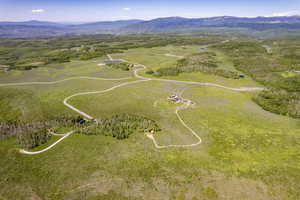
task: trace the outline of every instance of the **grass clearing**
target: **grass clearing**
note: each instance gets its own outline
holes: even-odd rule
[[[68,63],[56,64],[52,64],[45,67],[35,68],[34,69],[25,71],[15,70],[2,74],[0,74],[0,83],[28,82],[39,81],[53,81],[60,80],[72,77],[85,76],[105,78],[122,78],[131,76],[131,72],[123,71],[115,69],[111,69],[106,66],[98,66],[98,64],[102,62],[106,57],[100,57],[100,58],[87,61],[79,61],[75,60]]]
[[[111,56],[116,59],[124,59],[130,62],[135,63],[139,63],[145,65],[148,69],[155,70],[166,67],[170,67],[175,66],[178,59],[173,57],[168,57],[163,54],[172,52],[176,55],[184,55],[184,56],[199,52],[199,46],[190,46],[182,47],[168,46],[166,47],[159,47],[148,49],[137,49],[129,50],[122,54],[112,54]],[[166,79],[179,80],[184,80],[200,82],[210,82],[224,85],[230,87],[256,87],[261,86],[255,82],[249,77],[237,80],[233,79],[224,78],[219,76],[204,74],[200,72],[195,72],[193,73],[182,73],[177,76],[163,76],[162,78]],[[222,52],[213,50],[217,54],[218,62],[222,62],[221,68],[226,70],[237,71],[233,66],[233,65],[230,61]],[[152,77],[144,73],[145,71],[139,72],[144,76]],[[175,51],[179,48],[178,52]]]
[[[169,144],[176,143],[192,143],[195,139],[180,123],[175,114],[175,109],[177,105],[168,102],[167,97],[174,93],[175,91],[179,90],[182,86],[178,85],[155,82],[152,81],[123,87],[111,92],[104,94],[85,96],[78,97],[71,100],[70,103],[75,106],[96,118],[105,118],[118,113],[125,113],[141,115],[162,123],[159,124],[163,130],[162,132],[167,132],[167,134],[158,134],[158,140]],[[88,105],[95,105],[92,107]]]
[[[99,91],[113,86],[125,81],[83,80],[71,80],[65,82],[48,85],[34,85],[18,86],[0,87],[2,97],[0,101],[0,111],[1,109],[0,119],[12,120],[17,118],[18,120],[33,121],[42,120],[65,114],[76,114],[64,106],[62,102],[66,97],[78,92]],[[98,67],[96,62],[89,61],[84,64],[86,65],[81,65],[82,61],[74,62],[65,64],[64,69],[56,69],[52,67],[38,68],[27,71],[12,71],[7,73],[5,77],[1,78],[1,83],[10,83],[17,82],[15,83],[38,81],[50,81],[61,80],[66,78],[82,76],[88,76],[104,78],[117,78],[132,77],[132,72],[125,72],[121,70],[117,70],[104,67]]]
[[[281,76],[285,78],[287,78],[297,76],[300,74],[295,72],[289,71],[286,72],[284,72],[280,73]]]
[[[52,149],[44,153],[31,156],[19,154],[15,139],[0,140],[0,198],[7,199],[145,199],[225,199],[298,200],[300,189],[298,184],[300,180],[299,149],[300,121],[265,111],[250,100],[255,93],[245,92],[236,92],[214,87],[192,86],[182,96],[196,103],[193,107],[180,111],[183,120],[201,136],[203,143],[195,148],[157,150],[151,141],[141,132],[135,132],[129,139],[119,140],[101,135],[91,136],[74,133]],[[101,94],[80,96],[70,99],[70,103],[81,110],[97,118],[104,118],[121,113],[135,114],[147,117],[156,121],[163,130],[155,136],[158,143],[163,145],[193,143],[195,139],[179,122],[175,114],[176,105],[167,101],[167,97],[183,89],[187,85],[155,81],[150,81],[126,86]],[[45,119],[64,114],[78,115],[61,104],[64,98],[77,92],[96,91],[111,87],[125,81],[74,80],[60,84],[45,86],[32,86],[0,88],[0,94],[11,94],[0,100],[1,117],[6,118],[5,113],[10,113],[12,119],[17,116],[30,121]],[[47,69],[39,68],[25,72],[14,71],[5,80],[18,81],[26,81],[31,76],[36,80],[51,80],[53,70],[56,78],[72,74],[82,76],[93,72],[101,77],[123,77],[132,73],[118,70],[106,69],[89,62],[81,62],[92,71],[86,70],[78,63],[62,69]],[[166,56],[154,55],[157,51],[177,54],[175,47],[153,48],[151,56],[145,55],[146,51],[133,50],[112,57],[127,56],[129,61],[157,67],[166,66],[177,60]],[[199,73],[188,74],[184,73],[177,77],[180,80],[188,80],[217,83],[234,87],[257,86],[251,79],[231,80]],[[58,137],[53,136],[51,141],[33,150],[39,150],[53,143]],[[184,52],[185,48],[177,50]],[[16,105],[21,106],[15,110]]]

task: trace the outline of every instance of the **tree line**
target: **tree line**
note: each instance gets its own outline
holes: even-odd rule
[[[155,121],[142,116],[130,114],[117,114],[105,119],[97,120],[97,123],[89,122],[85,120],[80,116],[76,117],[70,116],[63,116],[54,120],[51,120],[43,122],[33,122],[29,123],[17,122],[12,123],[6,122],[0,122],[0,140],[11,138],[16,138],[16,142],[21,146],[26,149],[31,149],[41,145],[45,143],[50,139],[52,135],[51,133],[57,133],[58,130],[62,128],[69,128],[79,133],[87,135],[102,135],[114,137],[118,139],[124,139],[129,138],[129,136],[136,132],[148,132],[153,131],[157,132],[161,130],[158,125]]]
[[[236,79],[240,78],[239,74],[235,71],[231,71],[219,68],[219,64],[216,59],[216,54],[212,52],[201,52],[203,53],[199,53],[191,55],[186,58],[185,58],[178,60],[176,66],[174,67],[159,68],[156,72],[152,71],[148,71],[145,73],[149,74],[153,74],[156,76],[177,76],[181,73],[185,73],[200,72],[207,74],[217,75],[222,77]]]
[[[294,39],[292,41],[285,39],[266,41],[268,45],[272,46],[272,53],[268,52],[262,45],[254,41],[233,41],[221,44],[215,45],[214,48],[223,51],[226,55],[230,57],[237,69],[247,74],[260,83],[269,89],[261,92],[256,96],[253,99],[256,103],[266,110],[276,113],[293,117],[300,118],[300,74],[294,74],[293,76],[289,77],[282,76],[281,74],[293,70],[300,70],[300,39]]]
[[[80,133],[87,135],[99,135],[110,136],[119,139],[124,139],[129,138],[129,136],[136,132],[149,132],[152,130],[156,132],[160,131],[160,129],[158,125],[155,121],[142,116],[130,114],[117,114],[105,119],[99,120],[95,125],[89,126],[90,127],[80,129]]]
[[[20,122],[0,122],[0,140],[11,138],[16,138],[18,144],[24,148],[29,149],[36,147],[47,142],[51,137],[51,131],[56,132],[59,128],[64,127],[80,128],[80,124],[78,124],[78,118],[67,116],[62,116],[62,117],[52,120],[41,122],[32,122],[28,123]]]

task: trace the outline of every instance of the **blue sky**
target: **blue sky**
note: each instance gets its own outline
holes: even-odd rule
[[[178,16],[194,18],[197,17],[205,17],[229,15],[232,16],[246,16],[250,17],[255,16],[290,15],[300,14],[300,0],[204,0],[149,0],[145,1],[141,0],[0,0],[0,21],[14,21],[37,20],[72,22],[82,22],[125,19],[151,19],[159,17]]]

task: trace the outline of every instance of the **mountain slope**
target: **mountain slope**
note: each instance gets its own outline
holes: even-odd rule
[[[251,18],[227,16],[220,16],[222,17],[200,18],[187,18],[177,17],[159,18],[147,21],[139,20],[130,20],[106,21],[74,25],[59,23],[38,21],[16,22],[0,22],[0,37],[8,37],[12,38],[17,37],[43,37],[67,35],[94,34],[132,34],[154,33],[175,32],[187,32],[200,31],[213,32],[217,30],[222,32],[224,27],[232,32],[239,29],[243,29],[243,34],[249,34],[252,32],[259,32],[269,30],[275,31],[280,34],[279,30],[292,31],[300,31],[300,16],[270,17],[261,17]],[[282,31],[281,35],[285,33]]]
[[[72,25],[60,23],[39,21],[12,22],[0,22],[0,38],[19,38],[42,37],[46,37],[66,35],[92,34],[109,33],[113,33],[122,27],[123,27],[144,21],[142,20],[120,20],[118,21],[107,21],[91,23]]]
[[[5,25],[10,25],[19,26],[17,25],[24,26],[54,26],[58,27],[67,26],[67,25],[61,23],[57,23],[53,22],[44,21],[30,20],[32,21],[16,22],[0,22],[0,26]]]
[[[211,27],[222,27],[247,28],[255,30],[262,30],[278,28],[295,29],[300,29],[300,16],[280,17],[264,17],[248,18],[244,18],[228,16],[221,16],[223,17],[201,18],[197,18],[191,19],[178,17],[160,18],[148,21],[133,24],[125,27],[120,30],[123,33],[140,33],[163,32],[170,32],[181,31],[196,30],[200,28]]]
[[[132,20],[128,20],[108,21],[104,21],[100,22],[88,23],[76,25],[71,26],[70,29],[71,28],[73,33],[82,34],[87,34],[106,33],[111,33],[115,32],[119,29],[123,27],[124,27],[138,23],[143,22],[143,20],[140,20],[134,19]]]
[[[48,37],[59,36],[64,35],[68,33],[69,29],[63,27],[47,26],[19,25],[14,25],[8,24],[10,25],[0,25],[0,38],[25,38],[44,37]]]

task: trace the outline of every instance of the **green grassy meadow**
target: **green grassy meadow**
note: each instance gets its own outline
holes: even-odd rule
[[[172,67],[176,65],[176,61],[180,58],[164,56],[168,53],[180,56],[186,56],[200,51],[198,49],[202,46],[187,46],[181,47],[167,46],[165,47],[157,47],[149,49],[144,49],[142,48],[130,50],[121,54],[113,54],[112,57],[116,59],[119,58],[124,59],[130,62],[142,64],[148,67],[148,69],[156,70],[160,68],[168,67]],[[231,87],[256,87],[260,85],[255,82],[249,77],[242,79],[237,80],[233,79],[229,79],[222,77],[214,75],[210,75],[199,72],[195,72],[193,73],[183,73],[176,76],[163,76],[164,79],[183,80],[202,82],[209,82],[216,83]],[[218,51],[209,49],[217,54],[218,62],[220,62],[220,68],[235,71],[237,71],[232,64],[224,54]],[[144,76],[148,76],[145,72],[140,72]]]
[[[204,140],[198,147],[182,148],[156,149],[151,140],[147,138],[143,132],[137,132],[124,140],[101,136],[89,136],[75,133],[49,151],[36,155],[23,155],[18,152],[19,146],[14,138],[0,141],[0,200],[21,199],[47,200],[76,199],[104,200],[141,199],[215,200],[221,199],[240,200],[298,200],[300,195],[300,139],[300,120],[271,113],[264,110],[252,101],[255,92],[237,92],[213,87],[195,86],[157,81],[148,81],[125,86],[103,94],[97,94],[75,97],[68,102],[97,119],[105,118],[120,113],[136,114],[155,120],[163,130],[154,135],[160,145],[177,144],[189,144],[195,142],[195,138],[179,121],[175,114],[175,108],[180,105],[168,102],[167,97],[185,88],[184,98],[192,100],[195,104],[187,109],[179,111],[180,116]],[[84,80],[74,80],[53,85],[39,85],[0,87],[0,119],[17,119],[27,121],[37,121],[53,118],[65,114],[77,116],[77,114],[63,105],[63,99],[77,92],[96,91],[103,90],[134,79],[118,81]],[[74,61],[64,64],[55,64],[26,71],[13,71],[0,75],[1,82],[52,81],[71,77],[84,76],[111,78],[133,77],[132,73],[97,65],[105,58],[100,58],[87,61]],[[178,58],[164,56],[168,53],[185,56],[197,52],[198,46],[181,46],[177,47],[169,45],[165,47],[145,48],[132,49],[120,54],[112,54],[112,57],[125,59],[132,63],[140,63],[152,69],[173,66]],[[176,77],[161,77],[167,79],[172,79],[216,83],[232,87],[247,87],[260,85],[250,78],[235,80],[204,74],[200,73],[183,73]],[[218,56],[225,69],[232,69],[232,64],[221,52]],[[54,135],[49,142],[32,150],[40,150],[60,138]]]

